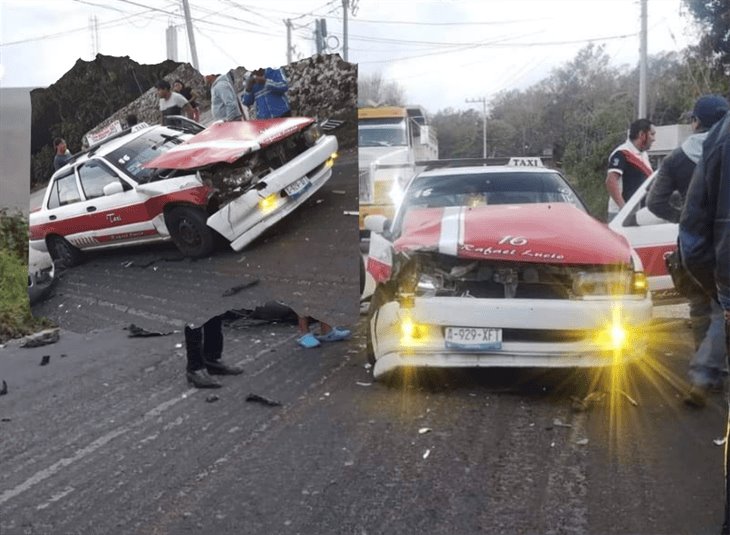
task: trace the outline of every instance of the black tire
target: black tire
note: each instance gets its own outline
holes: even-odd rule
[[[47,247],[50,255],[54,262],[60,266],[69,268],[81,263],[83,259],[83,253],[77,248],[69,243],[67,240],[60,236],[49,236],[47,239]]]
[[[175,207],[166,213],[165,220],[173,242],[184,256],[199,258],[209,255],[213,250],[215,243],[214,231],[206,225],[207,215],[200,209],[192,207]]]

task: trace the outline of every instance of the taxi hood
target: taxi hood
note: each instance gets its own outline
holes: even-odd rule
[[[297,132],[301,131],[313,123],[314,119],[303,117],[290,118],[223,122],[215,123],[203,131],[165,153],[143,165],[147,168],[155,168],[189,170],[203,168],[218,163],[232,163],[250,153],[267,147]]]
[[[606,265],[631,263],[631,248],[625,238],[608,229],[606,225],[596,220],[573,205],[566,203],[501,205],[474,207],[459,207],[411,209],[403,222],[401,235],[394,244],[395,252],[431,251],[467,259],[488,260],[559,264]]]

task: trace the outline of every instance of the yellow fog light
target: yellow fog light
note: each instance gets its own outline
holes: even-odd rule
[[[630,344],[630,334],[629,327],[623,323],[621,311],[618,306],[613,309],[611,322],[598,332],[597,337],[597,342],[604,351],[620,352],[629,348]]]
[[[335,152],[330,155],[330,156],[328,160],[326,160],[325,165],[328,169],[329,168],[333,167],[334,163],[338,156],[338,154],[339,153]]]
[[[401,346],[406,347],[413,347],[425,343],[428,335],[428,326],[414,322],[410,316],[405,316],[400,320],[401,340]]]
[[[639,294],[646,294],[648,287],[648,280],[646,274],[643,272],[635,272],[633,279],[633,287],[634,293]]]
[[[270,212],[276,208],[278,204],[278,198],[279,200],[278,194],[271,194],[259,200],[259,203],[258,203],[260,211],[265,214]]]

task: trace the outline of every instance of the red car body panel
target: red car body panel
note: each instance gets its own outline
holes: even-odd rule
[[[625,238],[609,230],[607,226],[567,202],[544,204],[496,205],[490,206],[410,209],[403,222],[401,235],[394,245],[395,252],[431,250],[467,259],[484,260],[501,260],[521,262],[588,265],[631,264],[631,249]]]
[[[315,123],[313,118],[297,117],[292,118],[227,122],[215,123],[202,132],[154,159],[144,164],[145,168],[157,168],[186,170],[198,169],[218,163],[231,163],[252,152],[269,146]]]

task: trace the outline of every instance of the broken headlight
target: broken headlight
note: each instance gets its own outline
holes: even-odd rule
[[[319,138],[322,136],[321,130],[317,124],[313,124],[303,132],[303,138],[307,146],[310,147],[314,146]]]
[[[629,295],[646,295],[648,288],[645,274],[642,272],[634,272],[626,270],[612,272],[600,272],[596,273],[580,272],[574,275],[572,286],[573,293],[579,296],[606,296]]]

